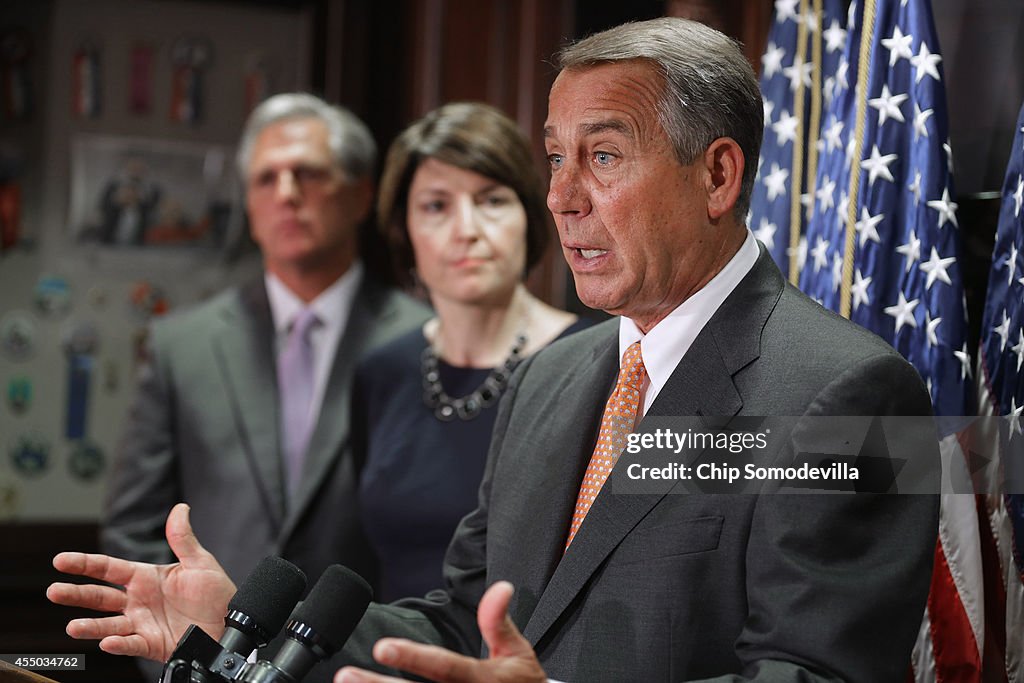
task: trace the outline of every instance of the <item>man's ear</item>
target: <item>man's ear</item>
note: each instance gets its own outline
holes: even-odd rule
[[[743,152],[736,141],[728,137],[721,137],[713,141],[706,151],[704,157],[705,167],[708,173],[707,202],[709,219],[715,220],[732,211],[739,197],[745,163]]]

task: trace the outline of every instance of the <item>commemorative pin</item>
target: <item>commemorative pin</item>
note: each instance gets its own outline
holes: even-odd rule
[[[9,380],[7,390],[7,395],[8,405],[12,413],[17,414],[23,414],[28,411],[31,405],[32,395],[32,383],[27,377],[14,377]]]
[[[28,360],[34,355],[36,343],[36,325],[31,316],[22,311],[15,310],[7,313],[0,320],[0,352],[10,360],[17,362]]]
[[[143,280],[133,283],[130,294],[130,298],[132,309],[140,318],[147,320],[152,317],[163,315],[169,310],[169,302],[162,288],[148,281]]]
[[[0,520],[5,519],[13,518],[18,511],[20,500],[20,490],[12,483],[0,483]]]
[[[93,481],[105,470],[105,457],[100,447],[85,438],[73,443],[68,462],[69,472],[73,477],[83,481]]]
[[[65,278],[51,275],[43,275],[37,281],[34,291],[34,307],[39,314],[46,317],[59,317],[64,315],[71,309],[71,287]]]
[[[9,456],[11,464],[17,473],[26,478],[33,478],[41,475],[49,468],[50,445],[41,435],[31,434],[24,434],[16,440],[9,450]]]

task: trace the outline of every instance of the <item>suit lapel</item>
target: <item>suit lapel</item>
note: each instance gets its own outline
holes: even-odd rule
[[[558,385],[548,392],[550,404],[539,408],[542,415],[560,414],[558,422],[547,419],[550,429],[537,435],[537,442],[546,446],[535,451],[554,455],[529,466],[531,471],[543,474],[542,478],[531,480],[530,487],[515,506],[524,516],[516,523],[522,528],[529,528],[515,548],[515,555],[497,562],[503,568],[502,576],[518,587],[511,614],[516,623],[524,623],[532,612],[561,559],[580,483],[595,443],[602,410],[613,383],[618,364],[616,337],[610,337],[580,359],[579,371],[567,369]]]
[[[387,338],[390,324],[396,317],[396,309],[388,303],[387,291],[364,276],[359,290],[354,298],[351,311],[338,345],[317,423],[311,436],[302,479],[293,504],[289,509],[281,536],[282,542],[292,533],[303,512],[315,497],[320,485],[344,450],[343,446],[349,435],[351,415],[350,397],[351,379],[357,362],[363,351]]]
[[[734,373],[757,358],[759,352],[761,331],[782,290],[783,280],[763,250],[753,269],[730,295],[701,332],[675,369],[648,412],[648,416],[683,416],[732,417],[742,409],[743,400],[733,380]],[[524,630],[524,636],[535,646],[577,596],[600,565],[634,527],[668,494],[634,495],[615,495],[608,484],[602,489],[568,551],[558,564]],[[582,473],[581,468],[568,496],[574,503]],[[599,421],[606,395],[598,401],[595,424]],[[590,454],[580,455],[585,467]]]
[[[276,374],[273,345],[274,331],[269,305],[263,282],[259,280],[241,289],[235,305],[225,307],[223,313],[224,329],[214,337],[213,345],[232,402],[231,409],[244,451],[254,474],[256,488],[273,523],[279,527],[284,516],[285,504],[282,482]]]

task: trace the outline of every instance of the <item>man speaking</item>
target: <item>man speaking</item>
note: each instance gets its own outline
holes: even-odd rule
[[[582,302],[621,317],[549,347],[521,364],[500,407],[478,509],[462,520],[445,559],[445,587],[423,598],[370,608],[336,663],[349,662],[334,681],[391,681],[364,668],[403,670],[435,681],[841,681],[878,683],[902,681],[927,596],[939,509],[935,496],[856,495],[616,495],[603,486],[629,434],[642,418],[656,416],[928,415],[929,397],[914,370],[879,338],[825,311],[788,285],[744,224],[763,127],[762,104],[754,74],[733,41],[701,24],[668,18],[616,27],[562,50],[543,135],[552,173],[548,202]],[[58,569],[125,584],[127,591],[55,584],[48,594],[57,602],[114,610],[122,615],[68,624],[73,637],[100,638],[105,651],[167,657],[188,622],[216,625],[231,589],[189,533],[186,511],[178,507],[167,522],[181,564],[158,567],[72,553],[55,558]],[[153,616],[168,604],[181,608],[174,619]]]

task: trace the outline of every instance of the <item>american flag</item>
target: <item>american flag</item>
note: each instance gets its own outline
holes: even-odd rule
[[[806,205],[810,213],[802,249],[797,252],[800,288],[825,306],[843,314],[887,340],[914,365],[926,383],[937,416],[974,415],[972,365],[966,339],[966,309],[960,269],[960,244],[942,62],[928,0],[870,0],[849,6],[845,43],[823,113],[815,180]],[[985,580],[978,499],[971,494],[943,494],[932,588],[913,660],[915,680],[966,683],[982,680],[985,634]],[[971,478],[956,429],[963,421],[941,421],[943,464],[962,478]],[[772,146],[764,146],[760,172],[771,164]],[[751,228],[758,234],[757,214],[753,209]]]
[[[988,523],[982,530],[981,554],[989,570],[985,616],[988,629],[986,647],[990,659],[1002,660],[1006,670],[1004,681],[1024,681],[1024,510],[1024,496],[1019,486],[1001,487],[1004,481],[1011,478],[1019,483],[1024,460],[1021,414],[1024,410],[1024,270],[1020,253],[1024,248],[1024,112],[1022,107],[1016,125],[1017,130],[1002,190],[1002,201],[982,324],[978,364],[979,414],[1004,416],[1000,430],[991,430],[983,449],[993,460],[987,469],[985,496],[979,496],[980,517]]]
[[[847,31],[840,0],[823,0],[819,14],[811,2],[796,0],[776,0],[774,16],[762,62],[760,82],[764,105],[765,129],[757,178],[753,189],[748,223],[783,271],[789,273],[791,251],[797,250],[806,222],[806,209],[809,197],[813,195],[813,167],[824,142],[817,144],[824,124],[821,113],[832,101],[840,59],[846,46]],[[790,226],[795,217],[797,227]]]

